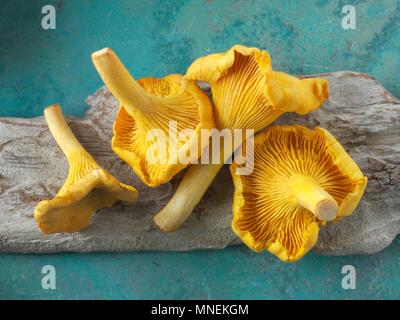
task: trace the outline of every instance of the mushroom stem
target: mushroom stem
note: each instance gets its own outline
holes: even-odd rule
[[[72,153],[77,152],[82,152],[86,153],[86,151],[77,139],[71,130],[66,121],[63,115],[60,105],[55,104],[48,107],[44,110],[44,114],[49,128],[57,143],[67,157]]]
[[[326,221],[330,221],[335,219],[337,215],[338,205],[335,199],[320,186],[315,180],[310,177],[299,175],[290,178],[290,185],[295,196],[298,204],[308,210],[312,212],[318,219]]]
[[[154,217],[154,221],[161,230],[169,232],[178,229],[186,220],[191,214],[196,206],[199,202],[222,167],[227,159],[231,156],[236,146],[235,145],[233,140],[231,144],[226,144],[224,140],[221,139],[219,145],[218,154],[213,157],[215,159],[219,159],[218,163],[212,163],[211,157],[209,164],[192,164],[187,170],[174,195],[165,207]],[[208,150],[211,155],[214,147],[211,142],[208,148],[213,147]]]
[[[161,230],[169,232],[178,229],[192,213],[194,208],[199,202],[219,171],[222,167],[223,163],[219,164],[201,164],[191,165],[187,170],[178,188],[169,203],[154,217],[154,221]]]
[[[138,108],[141,112],[147,110],[150,100],[146,91],[132,76],[111,48],[105,48],[95,52],[91,56],[93,62],[100,76],[112,94],[124,107],[131,115],[136,113]]]

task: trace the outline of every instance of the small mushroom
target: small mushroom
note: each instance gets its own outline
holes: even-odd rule
[[[236,175],[236,169],[241,166],[234,163],[230,167],[235,189],[233,207],[232,229],[248,247],[257,252],[266,249],[284,261],[296,261],[309,251],[317,242],[320,225],[332,220],[337,221],[353,212],[361,199],[367,184],[367,179],[350,156],[329,132],[321,128],[311,130],[301,126],[275,126],[256,135],[254,142],[254,169],[251,175]]]
[[[145,184],[154,187],[166,182],[200,156],[202,151],[207,144],[209,136],[201,135],[201,129],[214,128],[211,102],[206,94],[201,91],[195,81],[184,78],[179,74],[170,75],[160,79],[154,78],[143,78],[137,81],[133,78],[116,55],[111,49],[106,48],[93,53],[92,60],[97,70],[107,87],[120,103],[120,108],[114,126],[114,135],[112,141],[112,148],[116,154],[129,164]],[[153,130],[160,131],[165,139],[157,138],[155,142],[149,135]]]
[[[226,129],[233,131],[237,129],[252,129],[256,132],[266,127],[285,112],[295,112],[299,114],[305,114],[319,108],[328,96],[328,81],[319,78],[299,79],[282,72],[273,71],[268,51],[236,45],[224,53],[218,53],[199,58],[187,70],[186,78],[208,82],[211,87],[214,104],[214,116],[217,129],[221,130]],[[234,143],[231,142],[231,151],[224,147],[221,153],[222,161],[218,164],[203,164],[191,165],[188,169],[175,194],[165,208],[154,217],[155,222],[163,231],[172,231],[178,228],[188,218],[219,171],[228,157],[232,155]]]
[[[41,231],[47,234],[61,232],[76,232],[88,226],[90,218],[96,210],[105,207],[110,207],[118,200],[133,202],[137,197],[137,192],[135,188],[120,182],[107,171],[99,166],[89,153],[81,145],[72,132],[64,118],[60,106],[56,104],[46,108],[44,112],[47,123],[53,136],[67,158],[69,165],[69,174],[63,186],[52,200],[44,200],[38,203],[35,209],[34,216]]]

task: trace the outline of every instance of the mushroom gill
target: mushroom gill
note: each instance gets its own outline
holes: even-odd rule
[[[269,103],[266,94],[266,87],[267,79],[265,75],[267,71],[271,72],[270,66],[266,69],[262,69],[258,63],[260,59],[259,55],[263,55],[264,60],[270,61],[265,51],[257,56],[257,50],[249,55],[244,55],[234,50],[233,57],[233,64],[229,70],[217,81],[211,84],[213,99],[215,107],[215,121],[218,129],[226,128],[233,129],[251,128],[256,131],[260,130],[284,113],[284,111]]]
[[[208,142],[208,137],[202,136],[201,129],[213,128],[214,124],[211,104],[206,94],[202,92],[195,82],[176,74],[167,76],[163,78],[143,78],[137,81],[133,78],[112,50],[107,48],[96,52],[92,54],[93,63],[107,87],[120,103],[120,109],[114,124],[114,135],[112,141],[112,149],[126,162],[130,165],[143,182],[150,186],[157,186],[168,181],[177,173],[199,157],[204,147]]]
[[[254,142],[254,169],[251,175],[237,175],[235,170],[239,167],[235,163],[230,166],[235,187],[232,228],[248,247],[257,252],[266,249],[284,261],[295,261],[299,259],[313,247],[318,239],[319,225],[332,220],[338,221],[342,217],[351,214],[361,199],[367,183],[367,179],[336,139],[327,131],[321,128],[312,130],[299,126],[275,126],[257,135]]]

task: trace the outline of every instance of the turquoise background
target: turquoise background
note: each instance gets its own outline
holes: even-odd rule
[[[102,85],[90,61],[90,53],[105,46],[113,48],[137,78],[144,76],[162,76],[169,73],[184,72],[194,58],[208,53],[225,50],[236,43],[261,47],[269,50],[273,60],[274,68],[296,74],[305,74],[341,70],[351,70],[370,73],[396,96],[400,97],[400,31],[400,1],[350,1],[356,8],[357,30],[343,30],[341,26],[342,8],[347,1],[115,1],[2,1],[0,10],[0,116],[30,117],[40,115],[44,107],[57,102],[61,104],[68,115],[82,115],[87,108],[84,99]],[[382,252],[371,256],[326,257],[311,253],[296,264],[283,264],[268,253],[256,254],[241,246],[218,251],[205,250],[185,253],[163,252],[112,253],[33,255],[0,254],[0,298],[72,299],[89,298],[133,299],[192,298],[270,299],[399,298],[400,278],[399,238],[391,246]],[[46,30],[41,29],[41,7],[46,4],[53,4],[57,10],[57,30]],[[341,269],[344,264],[353,264],[357,271],[357,290],[343,290],[341,286]],[[55,265],[57,273],[57,290],[41,289],[41,267],[47,264]]]

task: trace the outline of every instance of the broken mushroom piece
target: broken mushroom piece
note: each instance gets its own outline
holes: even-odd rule
[[[249,175],[237,175],[236,170],[239,166],[233,162],[230,168],[235,188],[233,207],[232,229],[248,247],[257,252],[266,249],[284,261],[297,261],[317,243],[319,226],[327,221],[337,220],[351,214],[359,203],[367,184],[367,179],[356,164],[339,143],[329,132],[321,128],[311,130],[301,126],[276,126],[256,135],[254,142],[254,171]]]
[[[152,78],[143,78],[137,81],[133,78],[116,55],[111,49],[106,48],[93,53],[92,60],[97,70],[107,87],[120,103],[120,108],[114,126],[114,135],[112,141],[112,148],[117,155],[130,165],[143,182],[149,186],[154,187],[167,182],[176,174],[198,158],[208,142],[209,137],[201,134],[201,129],[214,127],[212,107],[208,97],[197,85],[195,81],[186,79],[179,75],[170,75],[162,79]]]
[[[137,197],[137,192],[135,188],[120,182],[107,171],[100,167],[92,157],[83,147],[75,137],[65,120],[59,105],[53,105],[46,108],[44,112],[47,123],[53,136],[67,158],[69,165],[69,174],[63,186],[52,200],[44,200],[38,203],[35,209],[34,216],[37,223],[42,232],[47,234],[61,232],[75,232],[84,228],[89,225],[89,221],[93,213],[97,210],[104,207],[110,207],[118,200],[133,202]]]
[[[214,105],[214,116],[217,129],[221,130],[226,129],[233,131],[237,129],[252,129],[256,132],[266,127],[285,112],[295,112],[299,114],[305,114],[314,110],[321,106],[328,96],[328,81],[318,78],[300,79],[281,72],[272,71],[271,61],[267,51],[236,45],[224,53],[218,53],[199,58],[189,67],[186,75],[188,79],[204,81],[210,83]],[[230,150],[223,148],[225,152],[219,164],[199,164],[190,166],[176,192],[165,208],[155,216],[154,221],[163,231],[172,231],[178,228],[189,216],[227,159],[232,154],[234,147]],[[213,153],[220,150],[212,150]]]

